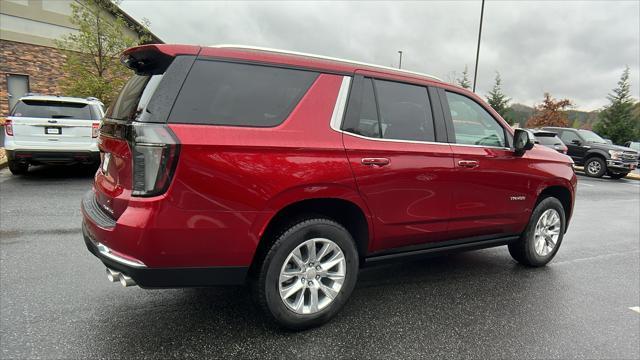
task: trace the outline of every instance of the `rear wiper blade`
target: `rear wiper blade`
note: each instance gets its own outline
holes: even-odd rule
[[[55,118],[71,118],[74,116],[70,115],[53,115],[50,117]]]

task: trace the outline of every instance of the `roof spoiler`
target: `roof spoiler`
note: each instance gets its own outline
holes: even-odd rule
[[[133,70],[137,75],[151,75],[162,74],[177,55],[197,55],[200,50],[200,46],[184,45],[175,45],[149,44],[130,48],[124,51],[120,59],[122,64],[128,68]]]

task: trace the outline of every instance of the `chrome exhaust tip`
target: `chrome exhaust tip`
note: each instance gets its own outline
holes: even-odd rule
[[[120,279],[119,277],[120,283],[123,287],[137,286],[135,285],[137,285],[135,281],[130,277],[127,276],[123,274],[120,274]]]
[[[106,268],[107,278],[110,282],[118,282],[120,278],[121,273],[113,270],[109,268]]]

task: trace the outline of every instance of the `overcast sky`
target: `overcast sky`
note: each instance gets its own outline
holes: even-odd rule
[[[454,71],[460,74],[466,65],[472,79],[475,57],[481,1],[367,2],[271,2],[155,1],[123,0],[121,8],[137,19],[149,18],[152,31],[167,43],[183,43],[207,45],[229,43],[278,48],[350,59],[388,66],[398,66],[398,49],[403,51],[403,68],[435,75],[445,80],[451,79]],[[640,68],[640,1],[547,1],[515,2],[487,0],[485,7],[477,90],[483,97],[493,85],[496,70],[502,75],[504,92],[516,102],[532,105],[541,101],[544,92],[550,92],[554,97],[572,99],[578,109],[593,110],[607,104],[606,96],[616,84],[626,64],[631,67],[633,96],[639,98]]]

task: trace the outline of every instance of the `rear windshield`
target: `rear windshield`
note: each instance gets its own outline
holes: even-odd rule
[[[554,135],[542,135],[536,134],[535,137],[538,143],[544,145],[561,145],[563,144],[561,140],[556,136]]]
[[[169,118],[170,122],[181,123],[263,127],[277,126],[284,121],[318,76],[315,72],[266,66],[203,60],[197,60],[190,71]]]
[[[122,120],[133,121],[140,115],[145,108],[158,85],[163,75],[134,75],[125,85],[114,102],[107,111],[106,117],[118,120]]]
[[[48,118],[59,119],[72,119],[91,120],[100,118],[94,109],[92,112],[91,105],[84,103],[79,103],[55,101],[43,100],[30,100],[24,99],[16,103],[11,116],[16,117]]]

